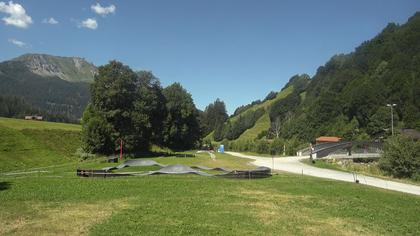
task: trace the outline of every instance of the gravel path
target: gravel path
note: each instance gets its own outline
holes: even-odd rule
[[[355,177],[353,173],[351,173],[333,170],[319,168],[307,165],[301,162],[300,160],[308,158],[307,156],[300,156],[302,157],[295,156],[278,158],[274,158],[274,168],[272,158],[246,155],[240,153],[232,152],[226,152],[226,153],[234,156],[252,159],[255,160],[251,163],[257,166],[264,166],[278,170],[289,172],[297,174],[301,174],[318,177],[339,180],[349,182],[355,182]],[[420,197],[420,186],[413,185],[396,182],[372,177],[359,174],[357,174],[357,178],[360,184],[368,185],[386,189],[419,195]]]
[[[211,156],[210,157],[212,160],[216,160],[216,155],[211,151],[197,151],[197,153],[207,153]]]

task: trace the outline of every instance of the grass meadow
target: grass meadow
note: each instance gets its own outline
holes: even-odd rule
[[[27,123],[21,120],[14,120],[10,123],[1,118],[0,123],[1,140],[0,145],[0,235],[244,235],[284,235],[420,235],[420,197],[412,195],[355,184],[278,172],[266,179],[248,180],[227,179],[218,177],[206,177],[194,175],[160,175],[137,177],[93,178],[81,178],[76,176],[76,168],[89,168],[94,169],[119,164],[115,163],[105,163],[102,158],[82,161],[74,154],[80,145],[79,129],[61,124],[51,124],[54,128],[45,123]],[[148,157],[163,164],[203,165],[210,167],[224,167],[234,169],[250,169],[249,160],[216,153],[216,160],[211,160],[208,154],[202,153],[193,158],[159,157]]]

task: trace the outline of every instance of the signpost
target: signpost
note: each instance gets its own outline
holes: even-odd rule
[[[272,165],[271,172],[272,173],[274,169],[274,158],[275,152],[273,149],[271,150],[270,151],[272,161]]]
[[[120,158],[121,162],[123,158],[123,141],[121,137],[120,139]]]

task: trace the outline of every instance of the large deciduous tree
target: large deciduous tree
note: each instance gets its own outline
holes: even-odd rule
[[[193,148],[199,139],[200,131],[198,120],[198,112],[193,102],[191,95],[178,83],[175,83],[163,89],[163,94],[166,100],[166,109],[168,113],[164,126],[164,142],[168,147],[176,150]]]
[[[152,140],[156,141],[160,139],[161,128],[165,114],[164,100],[159,82],[150,72],[142,72],[136,73],[128,67],[117,61],[112,61],[108,64],[100,67],[91,88],[91,103],[84,113],[83,120],[83,138],[86,150],[91,152],[109,154],[119,150],[119,145],[116,144],[120,138],[123,140],[125,150],[129,152],[135,152],[147,150]]]

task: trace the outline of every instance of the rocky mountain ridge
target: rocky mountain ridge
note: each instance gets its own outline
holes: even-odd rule
[[[11,60],[23,62],[28,69],[32,72],[38,75],[45,77],[57,77],[63,80],[71,82],[92,82],[97,71],[97,67],[91,63],[87,62],[84,58],[76,57],[67,57],[55,56],[44,54],[25,54]]]

